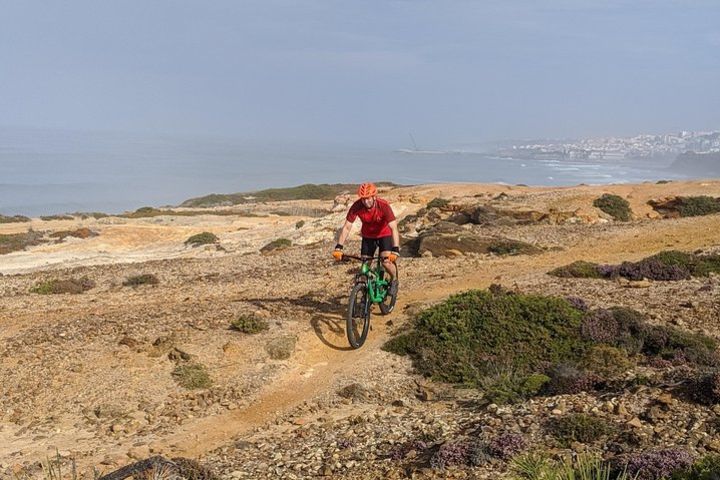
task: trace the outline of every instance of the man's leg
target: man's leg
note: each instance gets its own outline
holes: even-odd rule
[[[379,254],[383,257],[383,262],[382,264],[385,270],[390,276],[392,281],[396,280],[397,274],[397,267],[393,262],[389,261],[387,257],[390,255],[391,251],[384,251]]]

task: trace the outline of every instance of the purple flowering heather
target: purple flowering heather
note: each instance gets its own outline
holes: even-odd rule
[[[602,378],[594,374],[583,372],[571,366],[565,365],[557,365],[551,369],[548,373],[550,380],[545,387],[549,395],[575,394],[585,391],[593,391],[597,385],[602,382]]]
[[[518,434],[506,433],[496,437],[489,443],[488,448],[489,453],[494,456],[504,460],[509,458],[515,455],[521,451],[527,446],[522,436]]]
[[[655,258],[648,258],[637,262],[624,262],[619,266],[618,271],[620,275],[631,280],[640,280],[644,278],[661,281],[670,281],[683,280],[691,278],[691,273],[686,267],[678,265],[669,265]]]
[[[579,297],[569,296],[570,297],[566,297],[566,301],[573,307],[578,310],[584,312],[588,311],[589,308],[585,300]]]
[[[447,443],[443,444],[430,460],[430,463],[433,468],[445,468],[449,466],[460,465],[465,464],[469,455],[468,443],[457,442],[452,443]]]
[[[690,454],[684,450],[676,449],[668,449],[652,452],[641,452],[630,454],[626,459],[626,464],[627,472],[631,478],[635,478],[638,480],[658,480],[670,477],[673,473],[687,469],[692,465],[693,460]]]
[[[608,278],[614,278],[619,276],[618,270],[618,266],[606,264],[601,264],[596,267],[598,273],[601,277]]]
[[[411,440],[395,446],[389,453],[389,457],[393,460],[397,461],[402,460],[412,451],[424,452],[428,448],[428,444],[426,442],[419,440]]]
[[[584,337],[595,342],[611,343],[618,338],[620,331],[620,326],[614,315],[610,310],[602,309],[597,309],[586,316],[581,326],[581,332]]]

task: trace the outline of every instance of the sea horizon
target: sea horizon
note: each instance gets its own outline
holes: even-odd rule
[[[143,206],[164,206],[177,205],[190,198],[216,193],[232,193],[293,186],[308,183],[359,183],[363,181],[388,181],[405,185],[441,183],[486,183],[539,186],[569,186],[583,184],[639,183],[645,181],[690,179],[695,177],[669,170],[671,159],[573,160],[555,159],[522,159],[502,157],[485,152],[457,151],[452,146],[416,151],[405,147],[322,145],[297,144],[274,142],[252,142],[228,139],[155,136],[133,134],[71,132],[37,129],[0,129],[0,214],[32,216],[98,211],[111,214],[134,210]]]

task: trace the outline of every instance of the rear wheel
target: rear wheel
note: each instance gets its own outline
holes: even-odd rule
[[[363,283],[356,283],[350,294],[349,303],[346,321],[346,329],[348,340],[351,346],[356,349],[361,347],[364,343],[368,334],[370,324],[371,306],[367,290],[367,286]]]

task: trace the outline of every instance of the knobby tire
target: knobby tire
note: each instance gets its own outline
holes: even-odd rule
[[[356,349],[361,347],[364,343],[369,332],[371,309],[370,301],[368,296],[367,287],[364,283],[356,283],[350,293],[349,303],[346,321],[346,327],[347,337],[351,347]]]

